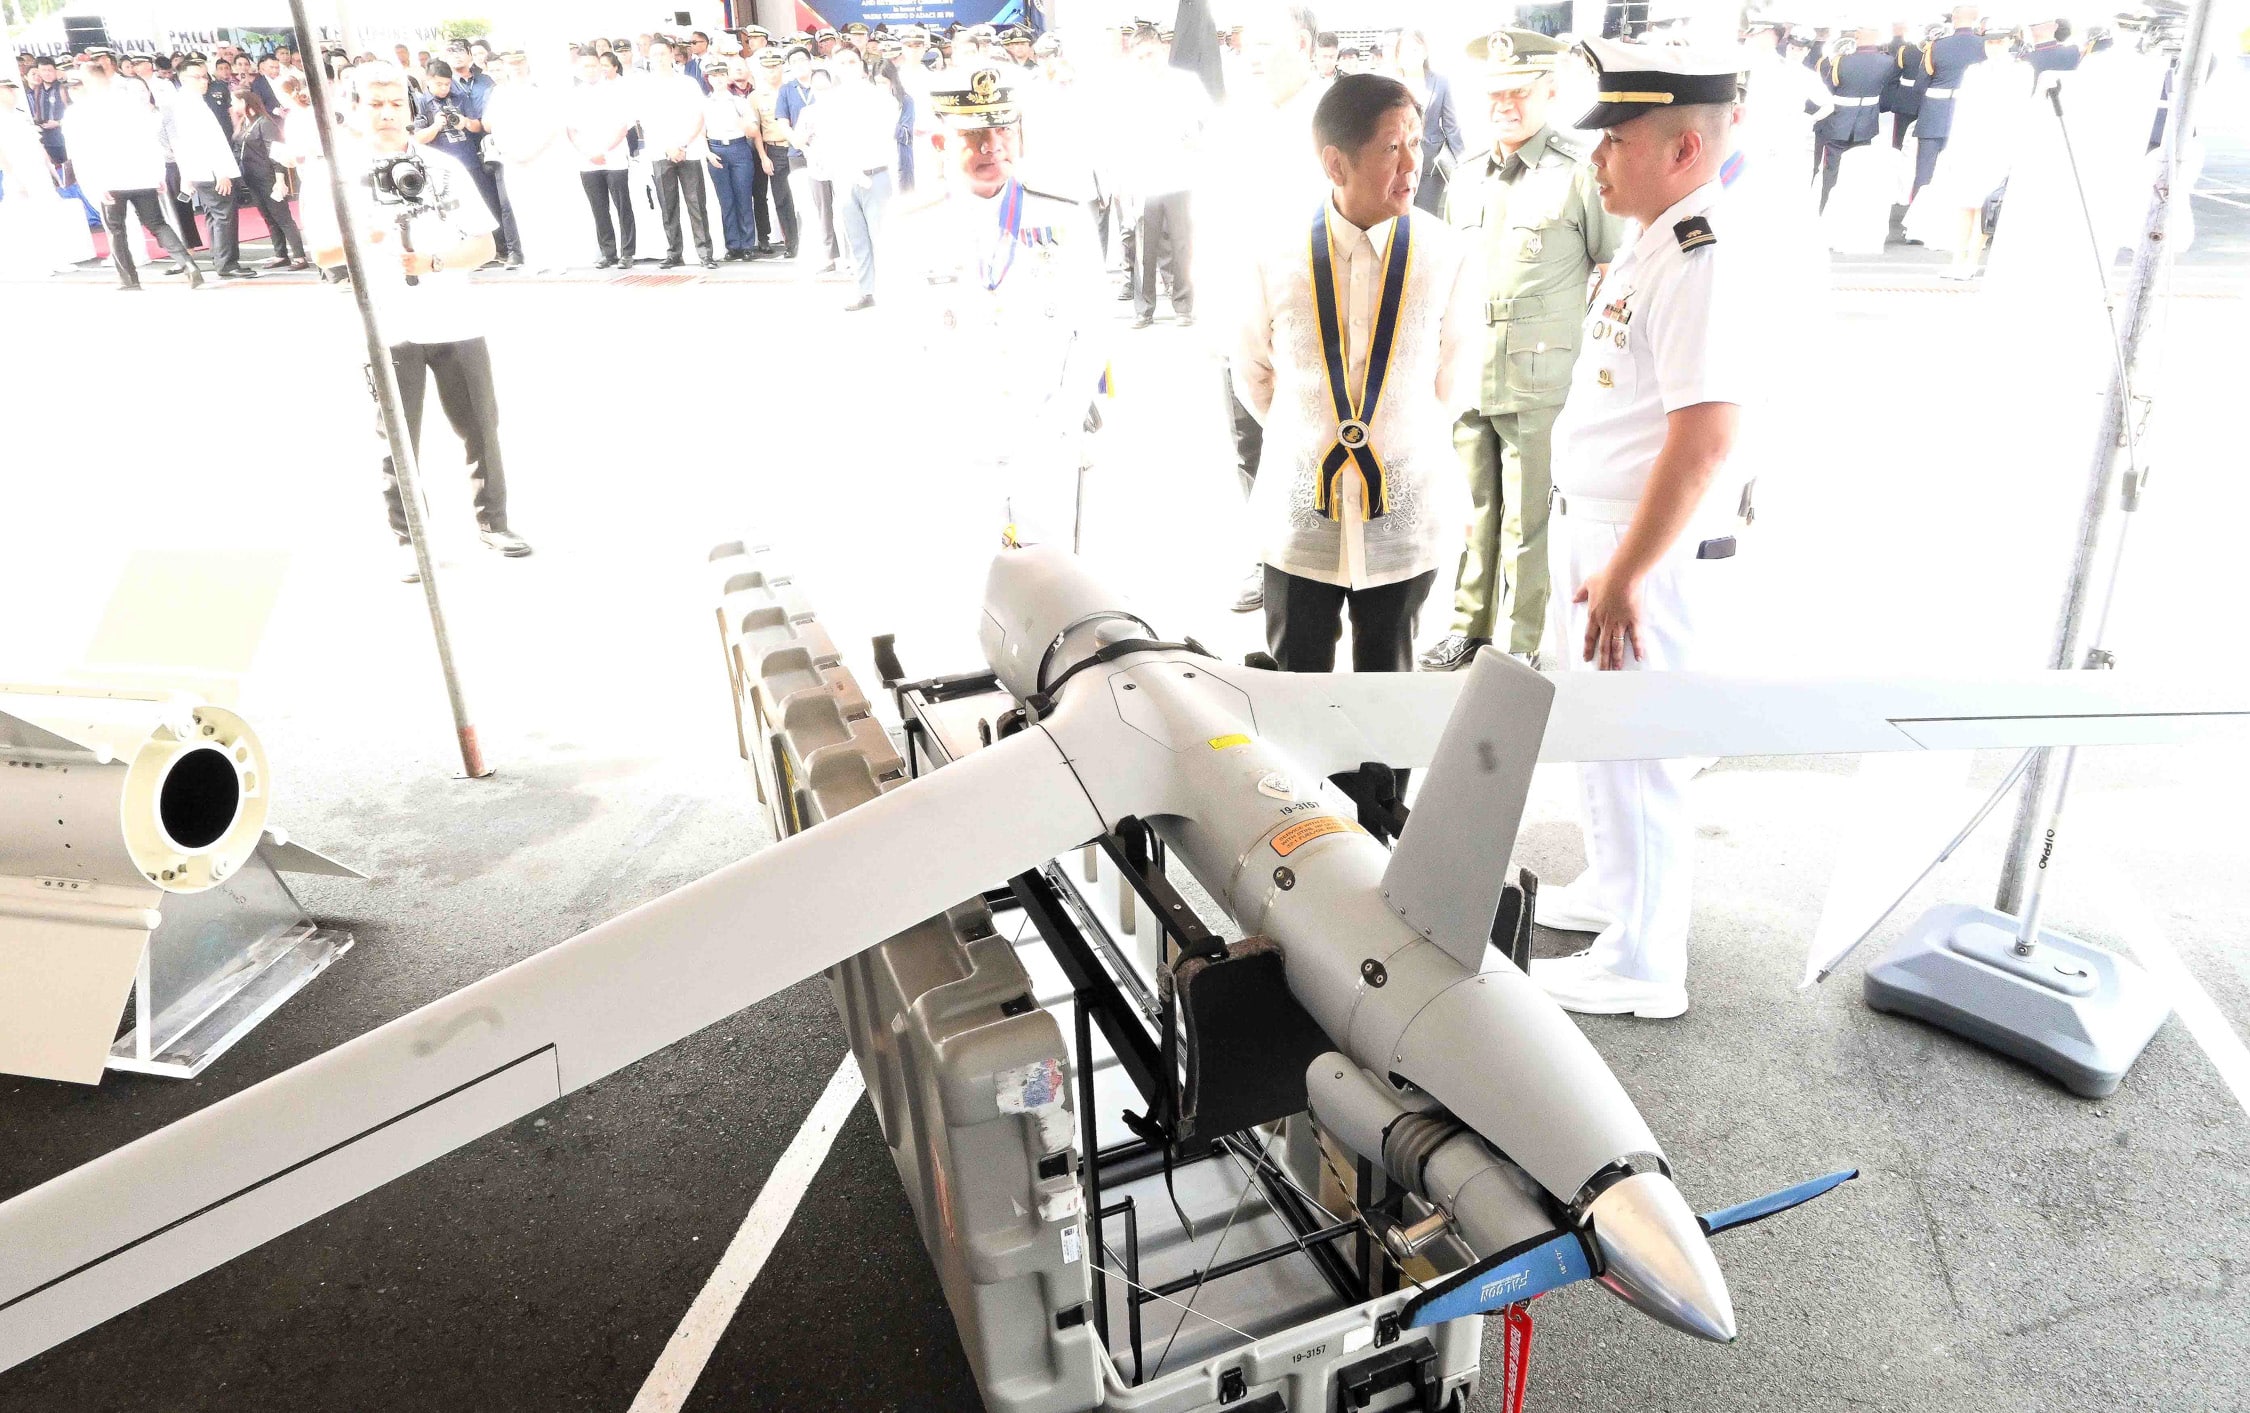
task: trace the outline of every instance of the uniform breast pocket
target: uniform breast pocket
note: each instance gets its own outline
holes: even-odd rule
[[[1557,318],[1515,319],[1508,324],[1506,338],[1508,391],[1521,395],[1560,392],[1569,385],[1580,333],[1579,321],[1570,315]]]
[[[1583,252],[1573,229],[1559,219],[1550,219],[1543,214],[1538,219],[1510,224],[1506,232],[1502,247],[1503,253],[1520,263],[1541,265],[1582,259]]]

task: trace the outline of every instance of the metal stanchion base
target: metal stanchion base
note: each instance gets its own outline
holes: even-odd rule
[[[1994,910],[1967,904],[1944,904],[1922,915],[1898,944],[1865,974],[1864,997],[1873,1009],[1915,1017],[2039,1069],[2082,1097],[2101,1098],[2112,1093],[2171,1011],[2152,978],[2135,963],[2089,943],[2042,928],[2029,956],[2015,953],[2016,918]]]

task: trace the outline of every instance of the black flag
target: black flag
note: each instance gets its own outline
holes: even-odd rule
[[[1207,0],[1180,0],[1173,27],[1175,35],[1170,57],[1170,65],[1188,70],[1198,76],[1214,102],[1224,99],[1224,83],[1221,66],[1219,37]]]

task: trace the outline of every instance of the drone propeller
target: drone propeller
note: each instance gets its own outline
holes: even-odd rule
[[[1603,1273],[1592,1239],[1576,1229],[1562,1229],[1516,1244],[1458,1272],[1418,1294],[1402,1309],[1402,1324],[1417,1328],[1526,1302],[1548,1292]],[[1832,1173],[1698,1217],[1698,1224],[1708,1236],[1733,1229],[1799,1206],[1858,1176],[1855,1169]]]

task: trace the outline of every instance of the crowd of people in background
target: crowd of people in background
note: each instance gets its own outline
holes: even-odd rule
[[[1015,27],[849,26],[777,35],[763,29],[599,37],[529,54],[480,39],[348,56],[334,48],[319,57],[333,75],[379,59],[409,73],[418,141],[461,160],[497,221],[494,269],[556,270],[791,260],[813,275],[846,269],[856,283],[847,309],[873,304],[876,238],[891,202],[914,191],[936,136],[930,92],[980,68],[998,68],[1023,90],[1029,179],[1088,202],[1135,325],[1194,317],[1192,194],[1216,111],[1212,92],[1258,82],[1239,29],[1216,36],[1206,83],[1176,65],[1173,34],[1147,22],[1062,35]],[[2081,90],[2160,136],[2169,85],[2165,64],[2132,64],[2112,29],[2074,35],[2066,19],[2000,29],[1966,6],[1924,31],[1904,20],[1836,32],[1754,20],[1741,33],[1747,100],[1741,146],[1763,158],[1801,163],[1828,248],[1846,253],[1923,243],[1954,253],[1950,274],[1970,279],[1992,230],[2036,84],[2070,71]],[[94,258],[90,231],[106,227],[121,284],[137,289],[131,221],[166,248],[172,271],[200,284],[204,265],[229,280],[308,267],[291,205],[320,154],[303,51],[282,42],[255,54],[225,43],[210,52],[22,54],[0,91],[0,198],[56,195],[78,206],[78,219],[0,207],[14,270],[65,268]],[[1403,81],[1425,111],[1417,207],[1437,214],[1474,130],[1423,33],[1409,27],[1366,38],[1317,33],[1314,80],[1371,72]],[[272,247],[260,269],[240,260],[236,212],[256,210]]]

